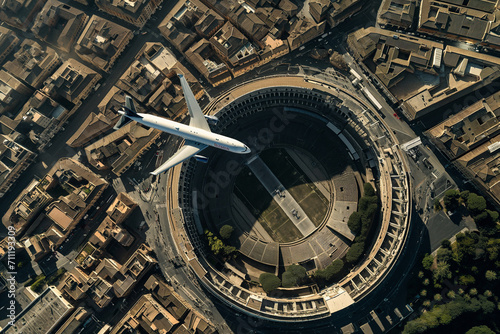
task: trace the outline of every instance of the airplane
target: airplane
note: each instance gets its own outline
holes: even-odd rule
[[[197,154],[209,146],[230,152],[241,154],[247,154],[251,152],[250,148],[241,142],[232,138],[211,132],[208,122],[215,123],[219,120],[215,116],[204,115],[191,90],[183,74],[178,74],[181,84],[190,117],[189,125],[184,124],[172,121],[162,117],[141,113],[137,113],[132,98],[126,94],[125,101],[125,105],[117,112],[122,115],[114,127],[115,131],[132,121],[140,123],[183,138],[185,139],[184,145],[171,157],[164,164],[149,174],[157,175],[166,171],[172,167],[194,156],[196,160],[204,163],[208,162],[208,158]]]

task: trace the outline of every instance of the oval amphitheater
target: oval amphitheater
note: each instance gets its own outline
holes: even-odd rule
[[[405,159],[393,134],[379,115],[364,98],[352,94],[355,90],[348,79],[331,72],[320,77],[294,76],[271,76],[243,83],[220,95],[207,106],[205,113],[218,116],[219,122],[213,127],[214,131],[245,142],[252,150],[251,155],[238,155],[207,148],[208,164],[201,164],[192,159],[169,170],[167,200],[169,220],[177,248],[203,285],[220,300],[229,306],[249,315],[275,321],[308,321],[328,317],[364,298],[380,283],[398,260],[408,233],[411,216],[410,182]],[[376,234],[363,259],[339,281],[323,288],[313,285],[278,289],[268,294],[258,288],[258,277],[263,271],[279,275],[290,264],[300,264],[311,274],[345,255],[355,237],[347,226],[349,215],[355,211],[365,182],[371,183],[379,195],[381,206]],[[236,260],[216,262],[205,242],[205,230],[217,232],[223,224],[235,227],[231,241],[240,253]]]

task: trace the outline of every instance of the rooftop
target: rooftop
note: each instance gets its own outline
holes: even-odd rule
[[[31,29],[34,34],[39,38],[66,51],[69,51],[74,41],[82,29],[88,17],[84,12],[59,1],[55,0],[49,0],[37,16]]]
[[[15,325],[4,328],[1,332],[7,334],[19,333],[44,334],[51,331],[71,311],[73,307],[61,294],[55,287],[50,286],[44,291],[20,313],[17,315]]]
[[[133,36],[132,31],[115,23],[94,15],[90,19],[75,46],[75,50],[79,55],[83,59],[106,71],[111,67],[117,57],[128,43]]]
[[[51,96],[60,96],[73,103],[77,103],[88,95],[88,92],[101,77],[98,73],[72,58],[64,62],[50,78],[45,81],[45,84],[42,91]]]
[[[463,154],[488,138],[500,132],[499,120],[500,116],[500,91],[486,98],[482,99],[449,118],[427,131],[428,135],[438,142],[451,158],[455,158]]]

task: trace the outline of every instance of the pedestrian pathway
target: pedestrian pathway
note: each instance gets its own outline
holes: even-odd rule
[[[263,161],[257,155],[247,162],[248,166],[257,178],[264,186],[268,192],[282,209],[291,221],[298,229],[304,237],[312,233],[316,228],[312,222],[300,206],[285,188]]]

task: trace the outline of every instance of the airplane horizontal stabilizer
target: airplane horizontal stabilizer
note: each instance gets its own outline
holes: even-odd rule
[[[117,130],[124,126],[130,122],[131,122],[131,119],[125,116],[121,116],[120,118],[113,128],[115,130]]]

